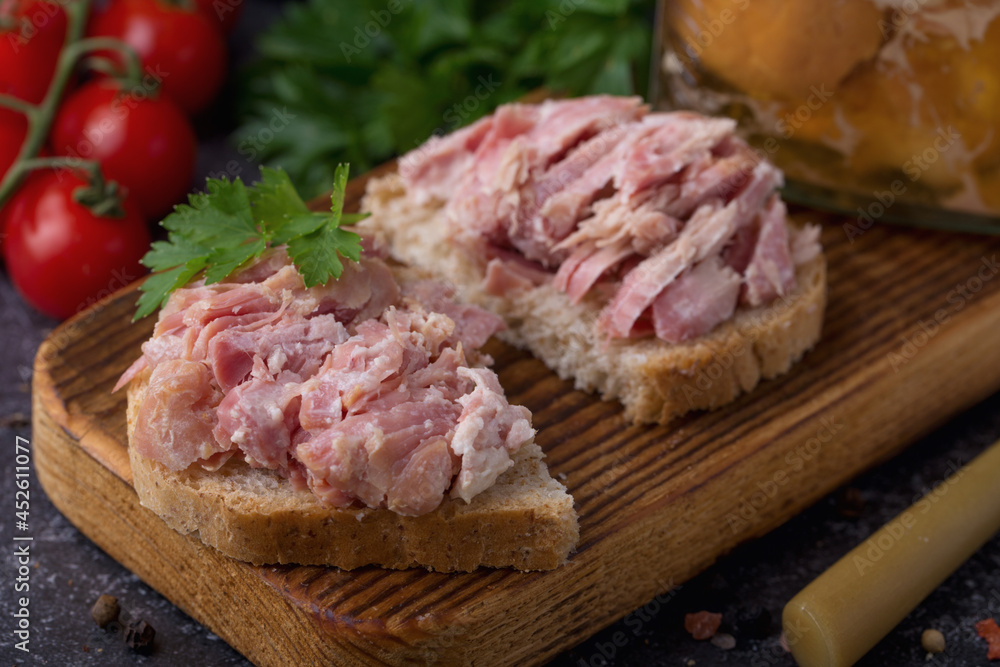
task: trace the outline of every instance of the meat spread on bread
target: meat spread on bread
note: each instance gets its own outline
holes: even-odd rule
[[[340,279],[309,289],[280,247],[218,284],[196,283],[175,291],[161,313],[152,338],[143,344],[143,356],[120,378],[120,387],[144,371],[149,375],[130,443],[136,452],[176,472],[195,465],[214,471],[236,456],[252,467],[275,471],[299,488],[309,488],[323,504],[337,509],[363,505],[413,517],[435,511],[448,496],[470,502],[513,465],[512,456],[534,436],[528,409],[508,404],[488,356],[478,350],[504,324],[500,318],[477,307],[457,303],[443,283],[417,279],[399,282],[383,260],[369,253],[348,264]]]
[[[596,96],[537,104],[508,104],[463,130],[434,138],[400,159],[398,173],[370,183],[364,206],[374,214],[364,225],[387,237],[397,258],[429,268],[456,285],[465,297],[505,316],[510,325],[507,340],[525,346],[564,377],[573,377],[579,386],[621,400],[634,420],[664,422],[691,409],[716,407],[768,377],[784,372],[818,339],[825,302],[825,271],[817,226],[792,227],[778,192],[783,174],[734,133],[735,122],[686,112],[651,113],[639,98]],[[750,351],[700,389],[687,381],[739,345]],[[730,331],[767,312],[772,316],[759,335],[730,335]]]

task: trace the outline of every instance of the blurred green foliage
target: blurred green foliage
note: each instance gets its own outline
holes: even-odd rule
[[[644,95],[647,87],[654,0],[513,0],[505,3],[462,0],[311,0],[288,6],[283,18],[258,40],[259,59],[241,74],[238,104],[241,125],[232,139],[246,157],[285,169],[306,197],[329,189],[336,163],[349,161],[357,174],[419,145],[433,133],[447,133],[539,87],[572,95],[603,93]]]

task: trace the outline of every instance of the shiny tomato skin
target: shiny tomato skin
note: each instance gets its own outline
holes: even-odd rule
[[[57,66],[59,55],[66,37],[67,19],[65,12],[59,4],[42,0],[6,0],[0,3],[0,19],[13,22],[16,27],[0,31],[0,93],[14,96],[34,104],[41,102],[47,92]]]
[[[196,163],[196,138],[190,122],[181,109],[166,95],[149,96],[143,89],[124,90],[120,84],[110,79],[99,79],[85,84],[66,98],[58,111],[51,133],[50,141],[54,153],[99,161],[106,179],[116,181],[127,189],[129,197],[138,207],[144,216],[151,219],[161,216],[182,199],[190,187]]]
[[[14,163],[19,154],[27,133],[27,121],[24,115],[6,109],[0,108],[0,181],[2,181],[7,172]],[[0,250],[3,246],[5,235],[4,216],[0,210]]]
[[[0,181],[1,181],[18,156],[27,134],[27,120],[24,115],[7,109],[0,108]]]
[[[194,8],[188,9],[156,0],[112,0],[104,10],[96,12],[92,17],[88,27],[88,36],[103,36],[121,39],[138,53],[145,73],[160,82],[161,91],[173,98],[188,114],[198,113],[210,103],[222,85],[225,77],[227,56],[225,46],[221,33],[211,20]]]
[[[35,308],[53,317],[65,319],[146,273],[139,261],[150,246],[150,236],[143,218],[127,199],[124,203],[126,215],[122,219],[100,218],[73,200],[73,192],[87,183],[80,175],[64,171],[40,171],[32,174],[6,206],[4,212],[7,236],[4,246],[4,256],[12,282],[25,299]]]
[[[242,12],[245,0],[195,0],[199,10],[203,14],[210,19],[221,30],[223,34],[229,34],[234,28]]]
[[[8,171],[16,161],[27,137],[28,121],[23,114],[0,108],[0,182],[6,176]],[[4,217],[0,210],[0,253],[2,250],[5,236]],[[51,154],[43,146],[38,152],[37,157],[47,157]]]

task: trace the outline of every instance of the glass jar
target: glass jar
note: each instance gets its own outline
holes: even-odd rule
[[[967,230],[1000,232],[1000,0],[660,0],[657,18],[657,58],[651,90],[658,108],[684,108],[737,119],[743,136],[787,173],[786,197],[803,203],[837,209],[856,217],[864,229],[879,218]]]

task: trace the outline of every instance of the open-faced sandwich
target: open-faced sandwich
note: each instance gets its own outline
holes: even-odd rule
[[[329,564],[348,569],[372,563],[391,568],[421,566],[440,571],[470,570],[480,566],[549,569],[564,563],[578,538],[577,518],[565,487],[551,478],[535,443],[529,410],[509,404],[481,346],[504,325],[500,318],[475,306],[456,303],[448,287],[402,267],[389,265],[371,241],[339,228],[345,174],[339,179],[332,215],[310,213],[281,172],[265,171],[264,182],[248,190],[239,182],[218,182],[165,220],[171,240],[155,245],[145,261],[160,272],[145,282],[141,314],[163,304],[152,338],[143,344],[141,358],[122,376],[118,387],[128,384],[129,451],[135,487],[142,503],[181,533],[191,533],[228,555],[255,563]]]
[[[638,98],[599,96],[531,104],[508,104],[463,130],[435,138],[400,159],[398,173],[370,182],[364,206],[373,215],[361,224],[386,238],[396,259],[432,271],[455,286],[462,298],[503,316],[509,327],[500,336],[527,349],[561,375],[610,399],[619,398],[634,421],[663,423],[690,410],[716,407],[755,387],[761,379],[783,374],[819,339],[826,296],[825,267],[816,227],[790,226],[778,191],[783,175],[734,134],[735,122],[683,112],[651,114]]]

